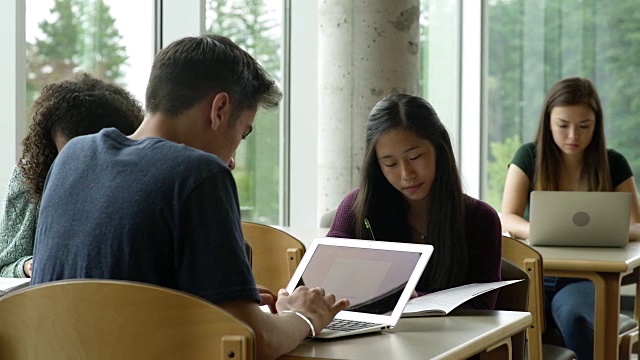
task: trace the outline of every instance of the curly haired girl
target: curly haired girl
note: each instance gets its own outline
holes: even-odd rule
[[[85,73],[81,73],[72,78],[47,85],[42,90],[32,109],[32,121],[28,133],[22,142],[23,148],[22,156],[13,171],[6,194],[3,213],[0,219],[0,277],[30,277],[33,250],[39,205],[48,171],[56,157],[66,143],[74,137],[96,133],[105,128],[115,127],[124,134],[129,135],[135,131],[143,119],[143,111],[139,103],[130,93],[118,86],[93,77]]]

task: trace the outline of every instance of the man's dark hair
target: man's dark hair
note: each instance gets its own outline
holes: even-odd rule
[[[177,116],[193,106],[208,95],[223,92],[228,93],[232,106],[234,120],[242,110],[256,110],[259,106],[268,109],[277,107],[282,94],[273,80],[254,58],[229,39],[219,35],[208,34],[197,37],[186,37],[170,44],[156,55],[152,68],[146,94],[146,109],[148,113],[163,113],[173,116]]]

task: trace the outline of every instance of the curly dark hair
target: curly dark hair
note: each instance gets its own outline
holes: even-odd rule
[[[96,133],[105,128],[115,127],[126,136],[132,134],[142,122],[144,115],[141,105],[129,92],[118,86],[96,78],[86,73],[80,73],[72,78],[46,85],[34,103],[31,111],[32,120],[28,133],[22,142],[23,148],[22,155],[18,165],[21,168],[25,183],[30,192],[32,202],[40,202],[46,177],[50,168],[58,153],[53,136],[61,136],[69,140],[78,136]]]

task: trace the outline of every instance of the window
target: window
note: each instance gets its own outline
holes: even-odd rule
[[[459,159],[459,147],[457,146],[459,137],[459,75],[460,19],[459,15],[460,9],[459,1],[451,0],[422,0],[421,5],[420,30],[421,72],[420,86],[421,90],[421,96],[430,102],[447,128],[456,153]]]
[[[236,153],[236,168],[233,173],[238,187],[242,219],[261,223],[274,224],[280,223],[280,165],[281,161],[280,150],[280,111],[276,110],[267,111],[259,110],[256,116],[253,133],[242,142]],[[283,82],[281,69],[283,28],[282,24],[283,12],[281,0],[206,0],[206,31],[228,37],[257,59],[269,74],[279,83],[282,91]]]
[[[27,110],[31,107],[41,88],[46,84],[66,78],[79,71],[86,71],[99,78],[119,84],[129,90],[139,101],[143,102],[146,85],[154,54],[153,44],[154,34],[154,4],[152,0],[138,1],[101,0],[26,0],[26,29],[27,92]]]
[[[635,141],[640,125],[640,83],[636,80],[640,75],[640,10],[635,0],[602,1],[592,0],[563,0],[553,1],[531,0],[488,0],[488,16],[487,73],[484,83],[487,95],[488,118],[484,119],[488,131],[488,148],[485,171],[487,181],[484,185],[485,199],[496,208],[500,208],[506,169],[516,150],[523,143],[533,141],[546,91],[557,81],[568,76],[580,76],[590,78],[598,88],[604,111],[607,146],[623,154],[629,162],[638,182],[640,178],[640,149]]]

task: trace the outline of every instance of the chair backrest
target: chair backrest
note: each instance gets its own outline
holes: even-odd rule
[[[321,216],[320,223],[320,227],[323,228],[330,228],[335,217],[336,211],[337,213],[337,208],[335,208],[328,211]]]
[[[501,267],[501,280],[523,280],[523,281],[500,288],[496,302],[496,309],[512,311],[528,311],[530,283],[530,279],[528,274],[524,270],[512,263],[503,257]]]
[[[530,279],[527,273],[519,267],[512,263],[503,257],[501,265],[501,280],[524,280],[499,289],[495,309],[499,310],[518,311],[528,312],[530,284]],[[512,337],[512,358],[515,360],[520,360],[524,359],[525,349],[525,331]]]
[[[0,298],[0,359],[22,360],[27,359],[232,359],[255,359],[255,337],[252,329],[217,306],[185,293],[152,285],[132,282],[105,280],[73,280],[48,283],[26,288]]]
[[[243,234],[246,242],[250,244],[252,248],[252,269],[256,284],[264,286],[277,293],[278,290],[286,287],[301,260],[305,250],[304,244],[290,234],[275,228],[265,225],[243,221],[242,226]]]
[[[544,308],[543,267],[541,254],[526,244],[510,237],[503,236],[502,241],[502,257],[523,270],[528,274],[530,280],[529,287],[528,311],[532,314],[533,321],[531,326],[527,329],[528,349],[528,359],[540,359],[542,356],[542,340],[541,336],[545,326]]]

